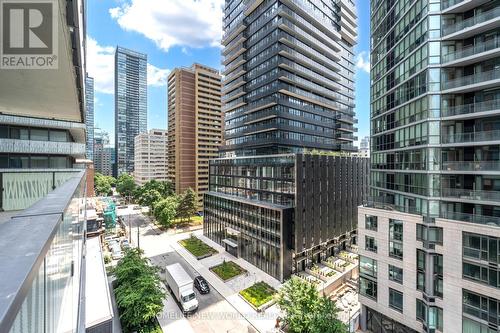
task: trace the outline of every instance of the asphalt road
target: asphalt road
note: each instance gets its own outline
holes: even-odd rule
[[[194,332],[199,333],[248,333],[248,322],[238,313],[234,307],[230,304],[210,284],[210,293],[201,295],[195,288],[193,288],[199,303],[199,307],[196,312],[186,317]],[[163,268],[168,265],[175,263],[179,263],[192,278],[199,275],[190,264],[177,253],[173,249],[168,243],[168,236],[164,233],[158,233],[153,229],[147,227],[148,223],[147,219],[137,210],[128,210],[134,215],[130,215],[130,225],[132,240],[132,244],[137,245],[137,226],[141,227],[140,231],[139,242],[140,247],[144,249],[147,256],[151,246],[155,248],[153,253],[162,253],[157,255],[148,256],[153,264]],[[129,229],[129,216],[123,216],[125,226]],[[159,238],[166,240],[159,249],[158,243]],[[176,301],[178,308],[175,314],[180,314],[181,312],[178,302]],[[174,299],[176,298],[169,293],[169,298]]]

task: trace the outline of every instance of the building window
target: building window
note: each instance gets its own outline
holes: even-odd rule
[[[391,288],[389,288],[389,306],[393,309],[398,311],[402,313],[403,311],[403,294],[400,292]]]
[[[393,219],[389,219],[389,256],[399,259],[403,259],[403,221]]]
[[[463,313],[469,315],[472,319],[483,320],[495,326],[498,326],[498,318],[500,314],[500,302],[496,299],[486,296],[481,295],[470,291],[463,289]],[[475,331],[466,331],[469,332],[484,332],[480,330]],[[465,331],[465,327],[464,325],[464,333]]]
[[[419,290],[425,292],[425,277],[426,263],[425,252],[421,250],[417,249],[417,290]]]
[[[376,216],[369,215],[365,215],[365,229],[375,231],[377,231],[378,225],[378,217]]]
[[[360,256],[360,273],[374,278],[377,278],[377,261],[368,257]]]
[[[477,263],[463,262],[463,277],[469,279],[485,284],[489,285],[495,288],[500,288],[499,277],[499,272],[497,269],[483,265]]]
[[[417,320],[419,320],[425,323],[426,323],[427,319],[427,306],[422,300],[418,299],[416,299],[416,316]]]
[[[494,237],[488,237],[490,236],[469,233],[463,232],[463,256],[472,259],[482,260],[487,261],[493,263],[500,263],[499,257],[500,249],[499,243],[499,239]]]
[[[432,330],[432,329],[436,329],[440,331],[443,331],[443,311],[440,307],[431,306],[430,308],[429,306],[428,321],[428,328]]]
[[[389,265],[389,280],[402,284],[403,282],[403,269],[392,265]]]
[[[439,254],[435,254],[432,256],[433,260],[433,281],[434,295],[439,297],[442,298],[443,296],[443,256]]]
[[[361,295],[368,297],[372,299],[377,300],[377,282],[369,279],[362,276],[360,276],[359,279],[359,291]]]
[[[375,252],[376,254],[377,250],[377,246],[376,241],[374,237],[366,236],[365,237],[365,249],[368,251]]]
[[[416,224],[416,237],[419,241],[442,245],[443,243],[443,233],[442,228],[438,227],[434,227],[426,226],[422,224]]]

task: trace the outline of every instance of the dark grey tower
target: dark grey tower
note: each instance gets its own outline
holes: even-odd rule
[[[352,142],[356,140],[354,124],[354,75],[353,48],[356,43],[357,29],[356,17],[352,2],[348,0],[336,1],[315,0],[311,1],[260,1],[226,0],[224,12],[223,59],[224,66],[223,95],[225,118],[225,145],[222,149],[226,156],[239,155],[259,155],[301,152],[305,150],[355,151]]]

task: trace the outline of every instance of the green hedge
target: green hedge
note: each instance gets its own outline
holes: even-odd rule
[[[210,255],[218,253],[215,249],[205,243],[196,237],[195,236],[191,236],[190,238],[183,240],[179,241],[180,244],[196,257],[200,257],[205,256],[210,254]]]

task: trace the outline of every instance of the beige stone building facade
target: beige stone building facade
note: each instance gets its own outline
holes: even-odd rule
[[[136,136],[134,141],[135,153],[135,157],[134,166],[135,164],[134,177],[135,181],[138,185],[142,185],[150,180],[166,181],[168,173],[167,170],[167,130],[153,129],[147,133],[143,133]]]

